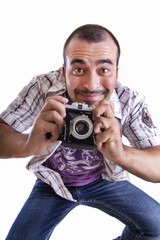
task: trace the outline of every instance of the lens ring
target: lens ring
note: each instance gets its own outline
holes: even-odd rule
[[[77,139],[78,139],[82,140],[87,138],[92,134],[93,130],[93,125],[92,121],[87,117],[89,116],[87,116],[83,114],[83,115],[78,116],[73,119],[70,123],[70,132],[74,138],[75,137]],[[76,125],[79,121],[87,123],[89,126],[88,132],[82,135],[77,133],[76,129]]]

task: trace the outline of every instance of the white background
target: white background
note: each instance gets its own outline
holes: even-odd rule
[[[28,83],[33,76],[59,68],[63,64],[62,51],[64,41],[73,30],[81,25],[88,23],[95,23],[103,25],[113,32],[118,39],[120,43],[122,51],[120,62],[119,81],[133,88],[141,91],[147,98],[154,123],[160,126],[160,112],[159,108],[160,96],[159,71],[160,59],[160,35],[159,26],[160,22],[159,5],[159,0],[116,0],[101,0],[95,1],[83,0],[79,1],[71,0],[60,0],[56,1],[52,0],[6,0],[0,2],[0,112],[2,112],[7,106],[17,95],[24,85]],[[23,205],[31,190],[35,180],[34,176],[24,168],[29,159],[0,159],[0,240],[4,240],[7,233],[12,223]],[[60,240],[64,239],[69,240],[96,239],[109,240],[119,235],[123,229],[123,225],[116,220],[97,210],[81,206],[72,211],[56,229],[51,239]],[[131,181],[160,202],[160,184],[155,184],[146,182],[135,177],[131,176]]]

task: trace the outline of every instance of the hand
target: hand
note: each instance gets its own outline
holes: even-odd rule
[[[94,131],[96,135],[96,143],[97,147],[107,159],[121,166],[129,172],[145,180],[153,182],[160,182],[160,146],[151,147],[141,150],[126,146],[122,144],[121,132],[117,121],[114,116],[114,105],[108,101],[102,100],[95,108],[93,112],[94,127]]]
[[[98,149],[102,152],[104,156],[108,158],[108,159],[117,163],[119,163],[120,157],[122,156],[123,152],[123,147],[121,135],[119,126],[117,121],[115,117],[114,116],[114,107],[113,103],[110,102],[105,100],[103,100],[99,102],[99,103],[95,108],[93,112],[94,127],[94,131],[96,135],[96,144]]]
[[[62,131],[64,124],[64,120],[66,113],[66,112],[64,104],[65,103],[69,102],[67,101],[69,100],[61,96],[54,96],[56,97],[51,97],[47,98],[47,99],[44,106],[39,114],[36,119],[33,126],[32,130],[28,136],[28,138],[25,145],[26,151],[33,153],[29,155],[41,154],[44,151],[56,141]],[[51,133],[49,140],[46,136],[47,133]]]

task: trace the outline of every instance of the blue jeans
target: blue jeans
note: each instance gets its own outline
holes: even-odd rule
[[[154,200],[142,191],[127,181],[111,182],[101,178],[87,185],[80,187],[68,187],[73,196],[78,202],[74,202],[64,199],[56,194],[51,187],[40,180],[37,180],[29,197],[16,219],[6,239],[7,240],[45,240],[49,239],[54,229],[69,212],[78,205],[84,205],[97,208],[110,215],[118,219],[125,224],[125,228],[122,234],[122,236],[117,238],[123,240],[160,240],[160,204]]]

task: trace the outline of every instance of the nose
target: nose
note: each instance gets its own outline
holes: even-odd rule
[[[88,73],[85,80],[84,84],[84,88],[89,89],[87,90],[93,91],[99,87],[100,83],[100,78],[95,71],[92,71]]]

